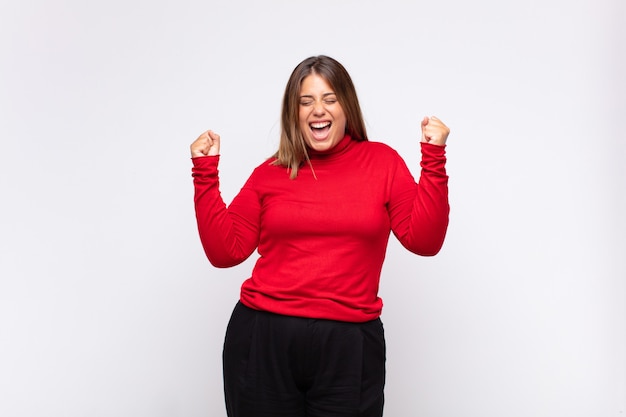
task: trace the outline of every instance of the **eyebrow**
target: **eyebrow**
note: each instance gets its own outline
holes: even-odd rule
[[[324,98],[331,95],[336,95],[336,93],[332,92],[327,92],[329,93],[324,93],[322,96],[322,98]],[[314,96],[312,95],[301,95],[300,98],[314,98]]]

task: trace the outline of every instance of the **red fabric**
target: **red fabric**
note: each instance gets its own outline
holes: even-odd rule
[[[257,249],[260,255],[249,278],[241,286],[241,301],[250,308],[287,315],[358,322],[376,319],[381,313],[382,301],[378,296],[379,278],[391,230],[407,249],[417,254],[428,256],[435,255],[442,246],[447,228],[449,211],[444,147],[422,143],[421,178],[417,185],[400,155],[385,144],[367,141],[357,142],[347,137],[328,153],[314,153],[310,156],[312,168],[305,163],[299,171],[296,179],[291,180],[285,167],[273,166],[270,159],[258,166],[229,206],[225,205],[219,192],[218,167],[219,156],[192,158],[196,215],[201,242],[208,258],[215,267],[228,267],[241,263]]]

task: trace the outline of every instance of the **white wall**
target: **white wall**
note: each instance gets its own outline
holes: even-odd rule
[[[441,254],[433,259],[417,258],[391,242],[381,288],[388,345],[387,416],[465,416],[488,417],[623,416],[626,410],[626,272],[625,77],[625,3],[618,0],[473,1],[447,0],[429,2],[344,0],[292,1],[54,1],[33,0],[29,2],[1,1],[0,14],[0,416],[225,416],[221,388],[221,347],[225,325],[252,262],[227,270],[214,270],[205,259],[195,230],[188,146],[205,128],[216,129],[223,137],[222,190],[230,201],[254,167],[277,146],[280,99],[288,76],[298,61],[320,52],[338,58],[352,74],[362,102],[371,138],[394,146],[417,174],[419,119],[435,113],[452,128],[448,150],[452,212],[448,239]]]

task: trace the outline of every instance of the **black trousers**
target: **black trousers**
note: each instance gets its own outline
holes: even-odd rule
[[[228,417],[381,417],[383,412],[385,373],[385,344],[383,327],[380,319],[362,323],[352,323],[285,316],[251,309],[238,302],[229,321],[224,344],[223,360],[225,399]]]

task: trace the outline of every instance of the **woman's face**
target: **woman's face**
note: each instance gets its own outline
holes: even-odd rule
[[[302,82],[299,100],[299,125],[305,141],[308,146],[317,151],[325,151],[332,148],[341,141],[345,134],[347,121],[343,110],[334,92],[324,78],[314,73],[305,78]]]

